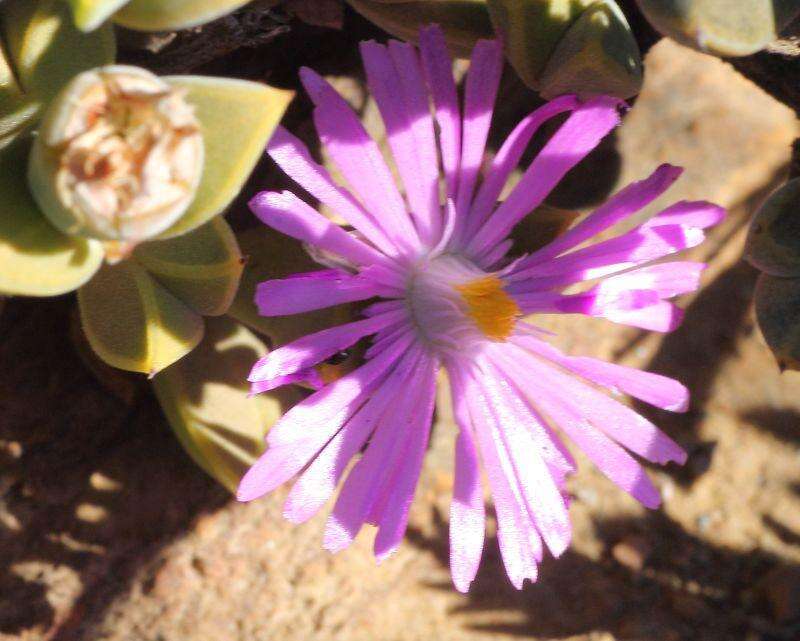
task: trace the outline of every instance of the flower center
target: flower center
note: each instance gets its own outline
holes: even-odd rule
[[[503,288],[503,281],[495,275],[484,272],[470,261],[458,256],[446,255],[424,261],[416,267],[409,281],[407,301],[413,317],[420,332],[431,345],[440,350],[460,353],[486,341],[505,341],[510,336],[521,313],[519,307]]]

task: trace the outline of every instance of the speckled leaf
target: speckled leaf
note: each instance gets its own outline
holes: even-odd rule
[[[800,276],[800,178],[789,181],[770,196],[753,218],[746,243],[745,256],[750,263],[763,272],[776,276]]]
[[[460,57],[468,58],[476,40],[483,38],[492,38],[494,35],[485,0],[346,0],[349,4],[366,18],[393,35],[408,41],[416,42],[421,27],[434,23],[441,26],[453,54]]]
[[[758,279],[755,294],[756,313],[760,328],[768,345],[772,350],[781,369],[800,370],[800,278],[783,278],[761,273]]]
[[[163,78],[168,82],[187,91],[187,98],[194,106],[203,131],[205,150],[204,172],[194,201],[187,212],[173,227],[163,234],[162,239],[177,236],[200,226],[225,209],[239,192],[263,153],[267,143],[293,97],[294,93],[257,83],[231,79],[193,76],[175,76]]]
[[[188,233],[173,239],[149,242],[138,246],[134,252],[134,259],[146,269],[160,284],[197,313],[208,316],[224,314],[230,305],[236,292],[243,267],[242,258],[235,236],[226,222],[219,217]]]
[[[203,334],[203,319],[174,296],[156,281],[136,261],[128,260],[112,266],[105,264],[89,283],[80,288],[78,295],[82,326],[90,344],[99,357],[114,367],[153,375],[177,361],[191,351],[199,342]]]
[[[73,290],[85,283],[99,268],[104,256],[102,245],[97,241],[65,236],[51,225],[39,210],[28,192],[25,171],[30,138],[23,135],[0,151],[0,293],[11,295],[50,296],[62,294]]]
[[[191,354],[154,377],[153,385],[161,406],[184,448],[205,471],[233,492],[241,477],[263,450],[265,433],[288,408],[300,399],[299,389],[288,387],[249,398],[247,376],[254,362],[266,353],[266,346],[257,336],[240,324],[228,318],[208,319],[205,339]]]
[[[116,50],[113,31],[111,25],[106,25],[89,34],[80,32],[74,25],[69,8],[63,0],[7,0],[0,5],[0,23],[6,51],[21,89],[30,100],[41,105],[47,103],[61,88],[69,80],[79,72],[113,62]]]
[[[595,95],[612,95],[623,99],[635,96],[641,89],[643,79],[642,62],[638,46],[624,15],[614,1],[606,0],[595,3],[584,11],[569,28],[557,45],[545,67],[539,80],[540,93],[547,100],[568,93],[575,93],[583,97]]]
[[[92,31],[98,27],[114,14],[117,10],[128,2],[128,0],[67,0],[72,9],[74,21],[77,27],[83,31]]]
[[[117,23],[128,28],[146,31],[159,31],[183,29],[208,22],[231,12],[249,2],[251,0],[131,0],[113,17]]]
[[[800,10],[800,2],[792,0],[637,0],[641,10],[652,24],[665,35],[693,48],[723,56],[740,56],[749,55],[762,49],[770,42],[776,39],[779,32]]]

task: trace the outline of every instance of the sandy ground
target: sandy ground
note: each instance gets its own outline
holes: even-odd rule
[[[147,387],[112,378],[102,386],[86,367],[69,340],[73,299],[7,302],[0,323],[0,639],[34,641],[160,641],[439,640],[482,641],[515,639],[602,641],[786,641],[800,639],[800,373],[780,375],[754,324],[751,301],[755,272],[740,261],[744,224],[758,202],[781,180],[799,126],[793,114],[719,61],[662,41],[648,56],[646,88],[614,138],[575,179],[564,201],[580,190],[581,181],[618,185],[642,177],[664,160],[685,166],[687,171],[668,198],[708,198],[731,208],[730,217],[694,255],[710,262],[703,289],[687,301],[685,325],[667,337],[648,335],[600,322],[563,319],[550,324],[563,348],[671,374],[691,386],[695,399],[686,415],[648,414],[691,452],[686,467],[651,470],[665,498],[663,509],[648,513],[585,463],[572,483],[575,544],[561,559],[544,561],[539,582],[516,593],[503,575],[495,538],[489,537],[480,574],[468,596],[457,594],[450,584],[447,568],[447,512],[451,487],[453,426],[445,411],[440,417],[411,516],[408,538],[395,556],[377,567],[370,556],[371,532],[366,532],[352,549],[333,558],[320,549],[323,516],[297,528],[280,519],[281,495],[240,506],[194,466],[176,443]]]

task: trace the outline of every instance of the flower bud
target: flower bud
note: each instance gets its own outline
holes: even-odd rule
[[[156,236],[167,229],[181,217],[194,198],[203,169],[204,146],[199,124],[183,92],[170,86],[146,70],[127,66],[106,66],[82,73],[75,77],[50,104],[30,156],[28,177],[32,195],[52,223],[67,234],[134,243]]]

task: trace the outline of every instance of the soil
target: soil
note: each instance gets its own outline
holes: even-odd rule
[[[92,373],[70,337],[75,299],[7,300],[0,318],[0,637],[4,641],[141,641],[459,640],[792,641],[800,638],[800,373],[781,375],[754,322],[751,300],[756,273],[740,259],[745,226],[756,205],[784,178],[799,126],[794,114],[722,62],[662,40],[647,55],[645,89],[615,136],[579,171],[559,197],[583,206],[667,160],[687,170],[667,199],[704,198],[729,206],[730,216],[692,256],[710,263],[702,290],[687,300],[684,326],[668,336],[652,335],[589,320],[559,319],[550,323],[562,348],[672,375],[690,386],[694,400],[688,414],[647,413],[691,452],[687,466],[650,470],[665,499],[662,509],[648,512],[612,486],[581,457],[581,471],[571,482],[575,543],[561,559],[544,561],[538,583],[516,592],[505,578],[493,534],[488,537],[481,571],[468,596],[458,594],[450,584],[447,568],[447,514],[452,482],[453,424],[446,411],[441,413],[412,512],[408,538],[395,556],[376,567],[370,553],[372,532],[364,532],[352,549],[334,557],[321,550],[323,515],[298,528],[280,518],[282,493],[245,506],[237,503],[190,461],[170,432],[145,381]],[[359,100],[358,79],[353,80],[355,34],[308,27],[298,33],[290,24],[280,34],[203,68],[293,84],[297,65],[319,63]],[[308,133],[308,105],[301,97],[287,118],[292,127]],[[249,188],[279,185],[274,171],[265,164]],[[229,218],[241,224],[249,218],[236,207]]]

